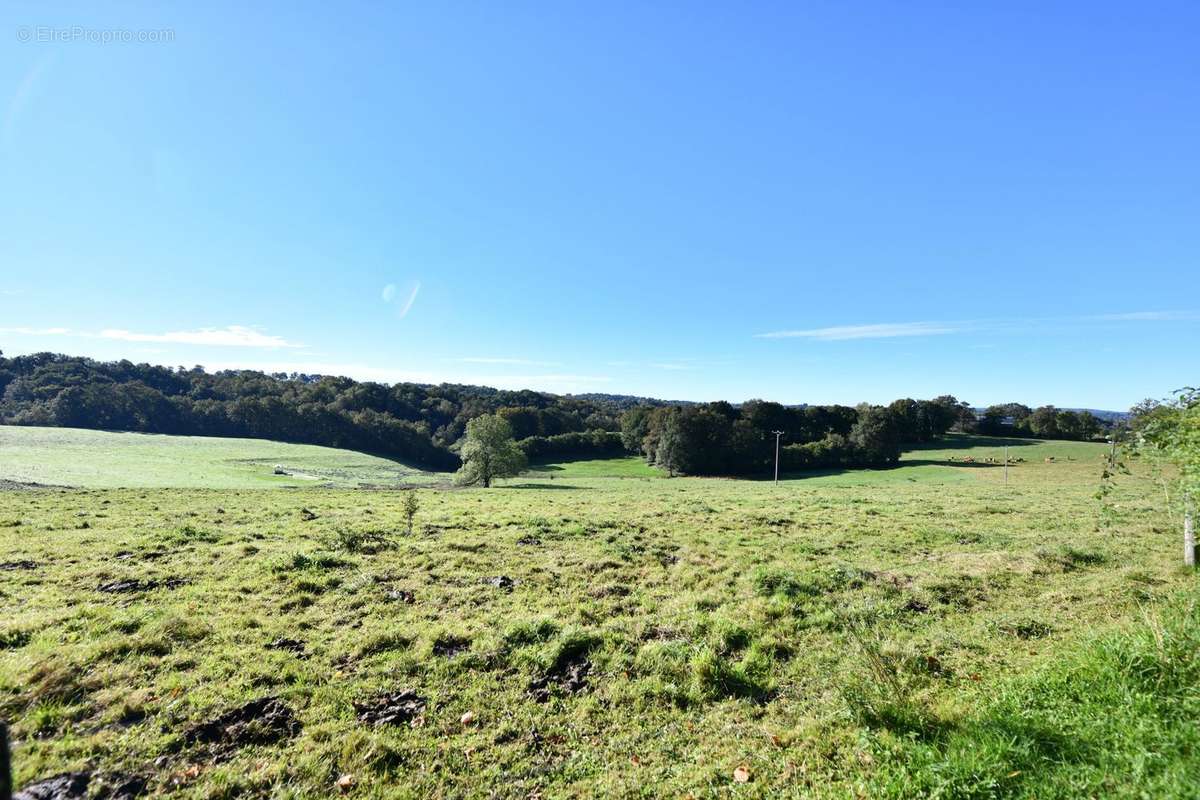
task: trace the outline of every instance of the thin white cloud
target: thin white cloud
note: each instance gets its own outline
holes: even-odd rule
[[[69,328],[40,328],[18,327],[9,327],[7,328],[0,328],[0,335],[39,336],[62,336],[73,335]]]
[[[650,367],[663,370],[672,371],[687,371],[695,368],[695,366],[691,364],[680,363],[676,362],[653,362],[648,364]]]
[[[1180,311],[1138,311],[1132,312],[1097,315],[1094,319],[1109,321],[1160,321],[1193,320],[1200,318],[1196,312]]]
[[[174,331],[163,333],[143,333],[120,329],[105,329],[99,332],[76,331],[65,327],[34,328],[28,327],[0,328],[0,335],[43,336],[67,336],[84,338],[146,343],[164,343],[232,347],[255,347],[272,349],[283,348],[299,348],[305,345],[291,342],[279,336],[266,334],[248,326],[231,325],[224,328],[204,328],[186,331]]]
[[[414,285],[409,296],[397,316],[401,319],[405,318],[411,309],[418,295],[421,285],[419,281],[414,284]]]
[[[37,93],[41,82],[42,75],[57,57],[53,51],[48,51],[38,59],[25,74],[8,103],[0,130],[0,139],[6,149],[12,146],[17,128],[27,106]]]
[[[413,306],[421,288],[421,283],[417,281],[413,283],[407,298],[399,308],[396,314],[397,318],[401,319],[405,318]],[[399,293],[399,289],[395,283],[389,283],[382,288],[381,293],[381,299],[386,304],[391,304],[395,302]]]
[[[948,321],[931,321],[853,325],[797,330],[785,330],[756,334],[755,338],[771,339],[804,338],[825,341],[929,336],[964,333],[1023,331],[1035,326],[1056,326],[1086,323],[1115,322],[1200,320],[1200,313],[1193,311],[1136,311],[1130,312],[1050,318],[1003,318]]]
[[[173,331],[159,334],[134,332],[120,329],[106,329],[95,335],[98,338],[134,342],[150,342],[231,347],[288,348],[304,347],[302,344],[294,343],[276,335],[269,335],[250,327],[234,325],[223,328],[205,328],[187,331]]]
[[[461,363],[492,365],[526,366],[545,367],[556,367],[561,365],[557,362],[552,362],[532,360],[522,358],[504,357],[464,357],[451,360]]]
[[[774,339],[793,338],[808,338],[826,341],[941,335],[957,332],[960,328],[956,323],[938,322],[912,322],[908,323],[887,323],[840,326],[801,330],[786,330],[757,334],[756,338]]]

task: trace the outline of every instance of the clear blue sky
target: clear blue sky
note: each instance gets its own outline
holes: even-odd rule
[[[952,393],[977,405],[1009,400],[1118,409],[1200,379],[1200,4],[1072,3],[560,3],[282,4],[254,11],[245,4],[6,4],[0,12],[0,346],[8,355],[45,350],[160,363],[334,372],[384,380],[456,381],[557,391],[633,393],[673,398],[845,402]]]

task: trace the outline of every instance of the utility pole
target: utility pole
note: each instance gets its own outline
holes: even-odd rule
[[[774,482],[777,486],[779,478],[780,443],[780,439],[784,432],[777,430],[769,432],[774,434],[776,438],[775,445],[775,459]]]

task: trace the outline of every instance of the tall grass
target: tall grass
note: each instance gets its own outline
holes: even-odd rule
[[[1041,671],[1012,681],[981,709],[958,720],[938,719],[928,712],[919,726],[910,718],[919,708],[907,703],[905,723],[872,734],[879,764],[869,783],[868,794],[879,797],[998,798],[1075,798],[1079,797],[1196,798],[1200,792],[1200,597],[1192,590],[1169,603],[1160,614],[1148,614],[1134,626],[1096,640],[1081,651]]]

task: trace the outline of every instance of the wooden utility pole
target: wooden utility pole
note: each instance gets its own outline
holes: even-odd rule
[[[776,436],[775,447],[775,459],[774,482],[777,486],[779,477],[780,445],[780,439],[784,432],[777,430],[775,431],[770,431]]]

